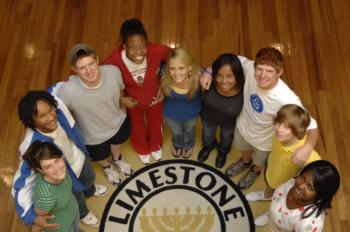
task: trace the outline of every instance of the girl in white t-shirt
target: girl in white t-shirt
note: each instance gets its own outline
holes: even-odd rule
[[[281,185],[275,190],[269,211],[258,218],[256,220],[260,226],[270,224],[272,231],[276,231],[313,232],[322,231],[325,219],[326,211],[327,209],[331,208],[331,202],[340,185],[340,177],[338,172],[334,165],[327,161],[323,160],[319,160],[310,163],[304,167],[296,177]]]

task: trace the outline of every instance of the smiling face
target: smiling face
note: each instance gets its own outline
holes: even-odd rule
[[[305,172],[301,174],[297,177],[296,178],[294,186],[291,189],[291,194],[295,200],[296,200],[303,205],[307,205],[312,204],[315,200],[317,193],[313,183],[313,176],[311,171],[305,171]]]
[[[40,100],[36,103],[37,114],[33,116],[35,126],[37,129],[45,133],[49,133],[54,131],[58,126],[57,118],[55,109],[54,107],[49,105],[46,101]]]
[[[216,86],[220,93],[228,94],[235,90],[236,86],[236,78],[234,74],[231,69],[230,65],[229,64],[225,64],[219,69],[215,78],[216,82]]]
[[[281,123],[277,122],[276,124],[275,122],[275,132],[276,140],[283,143],[287,145],[291,145],[295,143],[297,140],[297,138],[293,133],[290,127],[287,126],[283,123]]]
[[[277,85],[279,77],[282,75],[283,71],[282,67],[278,72],[273,66],[265,64],[257,64],[255,67],[255,78],[257,82],[257,85],[262,89],[271,89],[273,88]]]
[[[147,42],[144,36],[136,34],[129,37],[128,38],[125,44],[123,44],[124,50],[125,48],[127,58],[131,60],[133,62],[137,64],[142,64],[144,61],[146,57],[147,51]]]
[[[188,81],[189,73],[193,67],[185,65],[175,58],[171,58],[169,62],[169,73],[173,81],[178,84],[182,84]]]
[[[40,163],[40,167],[39,172],[41,172],[44,176],[46,180],[52,183],[58,183],[62,181],[65,178],[66,174],[66,167],[63,158],[52,158],[54,159],[41,160]]]
[[[100,84],[101,78],[99,74],[98,63],[98,59],[91,55],[92,56],[86,56],[79,59],[77,61],[73,67],[72,65],[72,68],[78,75],[81,81],[90,87],[94,87]]]

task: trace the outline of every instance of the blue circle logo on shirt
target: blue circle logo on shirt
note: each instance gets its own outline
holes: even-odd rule
[[[253,93],[250,97],[250,101],[253,108],[256,112],[261,113],[263,110],[263,103],[261,99],[258,95],[254,94]]]

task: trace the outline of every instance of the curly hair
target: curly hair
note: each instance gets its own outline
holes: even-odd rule
[[[37,102],[41,100],[46,102],[48,105],[57,109],[57,102],[51,94],[46,91],[43,91],[38,90],[34,91],[28,91],[27,94],[22,97],[19,102],[18,107],[18,111],[19,119],[21,120],[25,127],[35,130],[36,126],[34,122],[34,118],[37,114]]]

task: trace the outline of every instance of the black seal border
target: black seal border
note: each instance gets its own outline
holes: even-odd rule
[[[199,162],[194,160],[180,159],[171,159],[150,164],[137,170],[132,176],[124,180],[120,186],[116,189],[108,201],[105,207],[101,220],[99,231],[104,232],[104,228],[108,213],[110,208],[117,196],[124,188],[128,183],[146,171],[150,169],[164,165],[173,164],[188,164],[201,167],[201,168],[210,170],[222,178],[235,190],[243,204],[245,208],[249,222],[250,226],[250,231],[255,232],[255,227],[253,215],[250,207],[245,197],[238,186],[228,177],[221,172],[217,169],[204,163]]]

